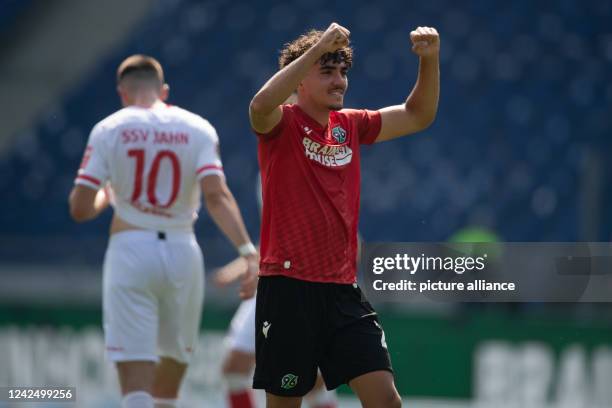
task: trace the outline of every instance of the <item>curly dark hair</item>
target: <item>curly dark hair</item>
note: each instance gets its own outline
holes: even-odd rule
[[[279,68],[282,69],[301,56],[309,49],[314,46],[324,33],[324,31],[312,29],[291,42],[286,44],[280,53],[279,60]],[[331,61],[336,63],[345,62],[350,69],[352,65],[353,50],[349,45],[331,53],[327,53],[322,56],[320,60],[321,65]]]

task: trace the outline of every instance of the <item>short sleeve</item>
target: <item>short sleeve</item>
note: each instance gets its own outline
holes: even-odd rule
[[[358,131],[360,144],[364,144],[368,145],[374,143],[380,133],[381,127],[381,115],[379,111],[345,109],[343,113],[347,114],[355,124]]]
[[[258,137],[261,141],[265,141],[273,139],[278,137],[282,132],[285,128],[288,121],[288,118],[291,112],[290,105],[281,105],[282,115],[281,119],[277,125],[273,129],[266,133],[259,133],[253,129],[253,131]]]
[[[109,177],[109,170],[107,153],[107,149],[105,143],[105,139],[106,131],[100,125],[96,125],[92,130],[75,180],[75,184],[82,185],[95,189],[99,189],[105,184]]]
[[[208,175],[217,175],[224,176],[222,162],[220,156],[219,139],[215,129],[208,121],[204,120],[201,129],[203,136],[199,149],[196,166],[196,171],[197,179],[199,180]]]

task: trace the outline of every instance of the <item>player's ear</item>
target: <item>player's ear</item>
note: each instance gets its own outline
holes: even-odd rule
[[[167,99],[169,95],[170,88],[168,84],[163,84],[161,88],[160,97],[161,100],[165,102]]]
[[[129,104],[128,95],[124,88],[120,85],[119,86],[118,84],[116,89],[121,101],[123,106],[127,106]]]

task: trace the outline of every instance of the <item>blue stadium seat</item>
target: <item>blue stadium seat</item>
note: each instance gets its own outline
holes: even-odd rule
[[[361,231],[367,240],[402,241],[445,241],[457,229],[473,221],[487,223],[506,241],[577,240],[579,228],[580,153],[586,144],[605,145],[612,129],[609,108],[612,98],[612,36],[601,34],[609,30],[612,12],[611,4],[597,0],[563,1],[498,3],[482,0],[463,5],[447,0],[408,3],[392,1],[339,3],[312,1],[243,3],[185,0],[160,3],[126,44],[98,66],[84,82],[55,105],[32,128],[23,131],[13,149],[0,161],[1,223],[4,234],[56,237],[79,247],[105,236],[108,217],[82,226],[69,221],[66,200],[91,126],[120,106],[114,87],[114,70],[122,58],[136,52],[157,56],[164,65],[171,88],[171,102],[196,112],[209,119],[219,132],[228,181],[245,215],[251,233],[257,237],[258,219],[254,182],[257,173],[256,141],[248,126],[247,109],[250,98],[277,66],[277,49],[312,25],[323,28],[335,19],[351,28],[355,61],[346,106],[374,109],[403,101],[413,85],[418,59],[410,53],[409,31],[418,25],[437,26],[442,36],[442,81],[440,107],[436,122],[421,135],[364,149]],[[218,265],[233,257],[233,250],[217,231],[205,213],[196,227],[210,265]],[[72,248],[30,253],[30,257],[61,256],[100,258],[104,247],[78,251]],[[18,253],[5,246],[0,252],[3,259]]]

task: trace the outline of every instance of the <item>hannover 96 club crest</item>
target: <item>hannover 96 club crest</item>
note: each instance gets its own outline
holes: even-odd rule
[[[340,126],[335,126],[332,130],[331,132],[333,137],[337,142],[341,144],[345,142],[346,138],[346,131]]]

